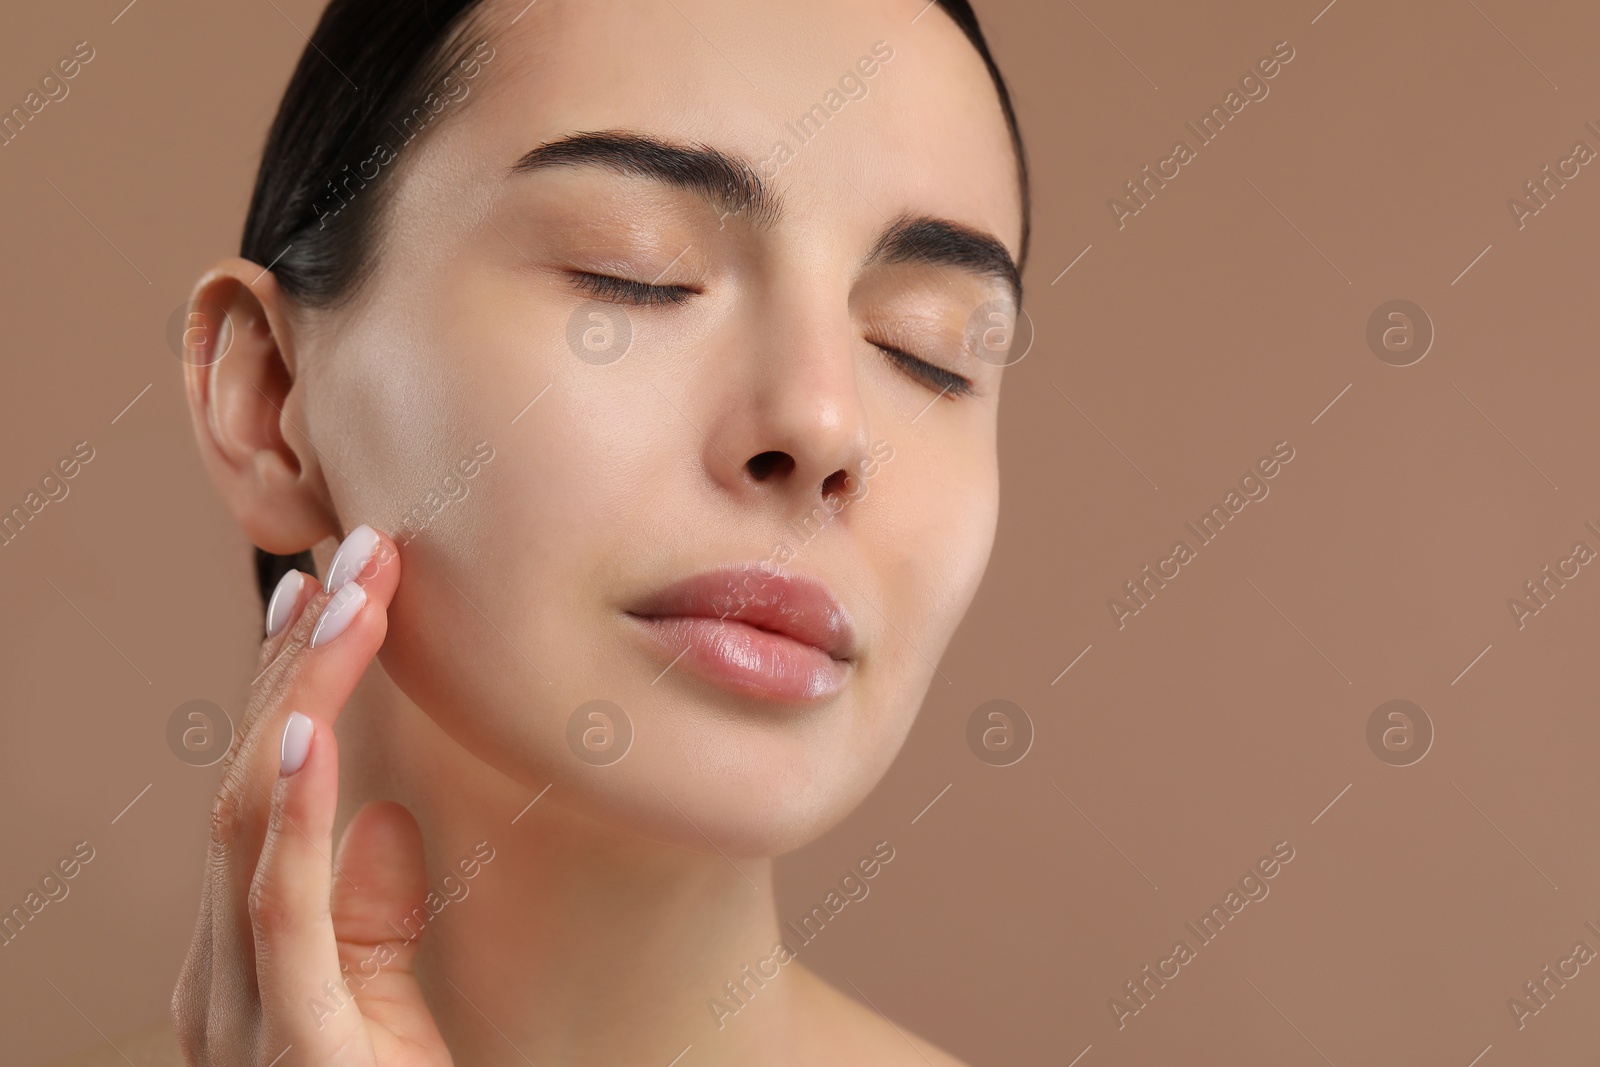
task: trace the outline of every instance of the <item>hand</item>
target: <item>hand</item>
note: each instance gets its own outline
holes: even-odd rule
[[[199,921],[171,1003],[185,1062],[198,1067],[344,1067],[438,1067],[452,1062],[413,973],[417,941],[402,938],[403,920],[424,903],[426,886],[420,830],[405,808],[385,801],[367,804],[353,817],[331,862],[338,769],[333,723],[386,634],[386,611],[399,581],[399,553],[389,537],[361,525],[344,540],[329,569],[330,594],[311,576],[291,572],[272,597],[256,681],[215,801]]]

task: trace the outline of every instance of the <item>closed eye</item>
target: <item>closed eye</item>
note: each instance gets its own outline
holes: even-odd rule
[[[573,272],[570,279],[575,286],[604,300],[638,306],[658,306],[685,303],[696,291],[683,286],[657,285],[619,277],[588,272]],[[974,394],[973,383],[965,377],[928,362],[895,347],[871,342],[906,374],[925,385],[937,389],[940,395],[965,396]]]
[[[965,396],[974,394],[973,384],[969,379],[923,360],[899,349],[876,342],[871,342],[894,362],[898,368],[921,383],[938,389],[941,396],[947,392],[953,396]]]
[[[683,286],[669,285],[658,285],[607,275],[584,272],[574,272],[571,276],[572,284],[606,301],[641,306],[653,306],[684,303],[696,291]]]

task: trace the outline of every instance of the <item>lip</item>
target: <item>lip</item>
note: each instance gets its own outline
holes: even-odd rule
[[[833,696],[845,686],[856,661],[856,639],[846,610],[823,584],[802,577],[775,574],[760,566],[736,565],[706,571],[656,591],[627,610],[643,632],[677,665],[729,690],[781,701],[813,701]]]

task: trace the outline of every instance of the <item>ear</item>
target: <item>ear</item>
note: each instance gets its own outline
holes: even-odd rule
[[[340,533],[320,463],[305,432],[300,395],[296,391],[296,311],[270,272],[241,257],[221,260],[202,275],[192,291],[182,343],[187,397],[202,459],[224,502],[255,545],[273,554],[290,555]]]

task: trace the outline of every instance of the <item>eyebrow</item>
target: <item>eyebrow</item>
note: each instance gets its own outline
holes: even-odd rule
[[[542,145],[523,155],[511,168],[513,175],[556,166],[594,166],[630,177],[642,177],[705,196],[721,204],[731,214],[748,214],[759,227],[775,224],[782,215],[782,203],[747,162],[704,144],[677,144],[655,137],[622,131],[577,133]]]
[[[784,216],[782,198],[765,183],[748,161],[703,143],[681,144],[645,134],[616,130],[576,133],[541,145],[524,154],[510,169],[516,175],[559,166],[592,166],[630,177],[641,177],[706,197],[721,205],[727,213],[747,216],[758,227],[769,228]],[[864,264],[924,263],[939,268],[948,267],[1001,281],[1020,305],[1021,273],[1006,246],[992,235],[972,227],[930,215],[905,213],[890,222],[878,237]]]
[[[958,223],[926,215],[902,214],[885,229],[867,258],[867,262],[902,263],[913,262],[952,267],[974,274],[999,280],[1007,286],[1015,303],[1021,304],[1021,280],[1019,270],[1006,247],[991,235]]]

